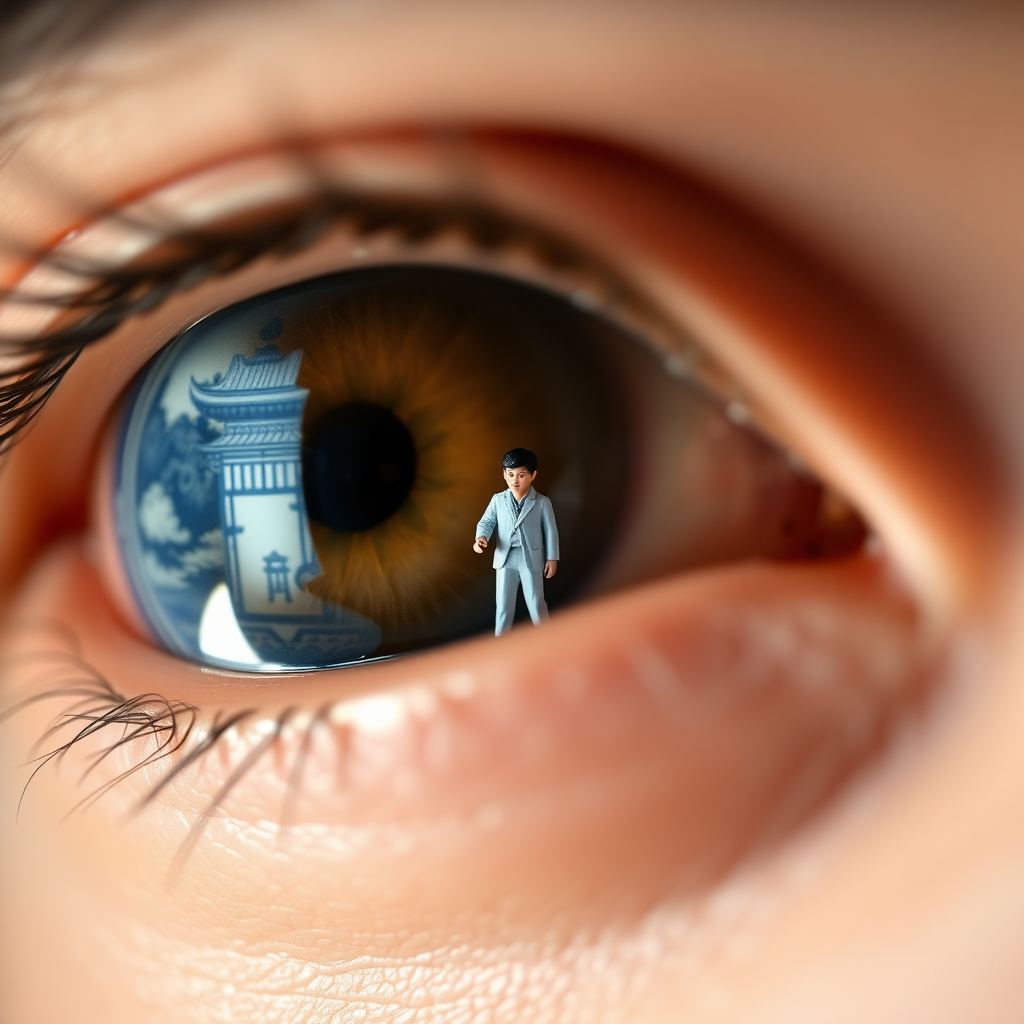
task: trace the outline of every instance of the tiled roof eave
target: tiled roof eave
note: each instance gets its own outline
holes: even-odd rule
[[[206,403],[213,407],[229,407],[250,405],[289,404],[304,402],[308,395],[308,389],[293,386],[269,388],[222,390],[219,385],[204,385],[193,380],[190,384],[190,389],[193,400]]]
[[[255,434],[245,435],[237,435],[230,437],[220,437],[200,447],[205,452],[225,451],[233,451],[245,448],[275,448],[286,449],[292,452],[297,452],[301,445],[301,436],[296,432],[289,432],[288,434],[278,435]]]

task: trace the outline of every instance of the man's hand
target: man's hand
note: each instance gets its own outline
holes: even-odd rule
[[[483,537],[478,537],[472,548],[476,553],[481,554],[488,545],[487,539]]]
[[[545,562],[544,575],[545,580],[553,577],[557,569],[558,560],[548,560]]]

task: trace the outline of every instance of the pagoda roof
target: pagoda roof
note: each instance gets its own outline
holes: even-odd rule
[[[199,382],[193,377],[190,384],[190,395],[199,411],[215,420],[244,419],[254,418],[269,419],[301,416],[308,390],[295,386],[302,357],[301,349],[284,356],[272,345],[257,350],[250,358],[236,353],[224,378],[210,382]]]
[[[275,446],[288,446],[297,449],[301,443],[301,430],[298,425],[292,426],[269,422],[257,422],[234,426],[229,426],[221,435],[201,447],[203,451],[209,452],[250,448],[267,448]]]

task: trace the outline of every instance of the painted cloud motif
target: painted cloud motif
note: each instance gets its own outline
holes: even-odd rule
[[[175,511],[173,502],[161,482],[154,482],[147,488],[139,504],[138,515],[138,522],[145,539],[154,544],[189,544],[192,539],[191,532],[182,525]]]

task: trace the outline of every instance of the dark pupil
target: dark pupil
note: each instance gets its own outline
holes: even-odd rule
[[[313,438],[307,441],[303,451],[303,476],[308,515],[311,519],[337,531],[350,532],[366,530],[384,521],[400,508],[410,492],[416,473],[416,449],[407,427],[393,412],[378,405],[361,402],[349,402],[335,408],[319,420]]]

